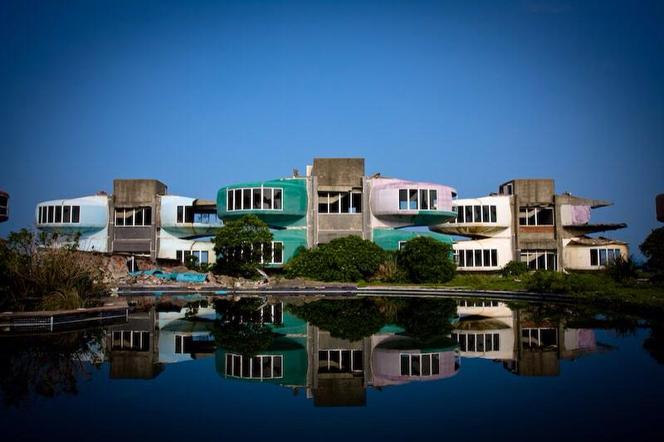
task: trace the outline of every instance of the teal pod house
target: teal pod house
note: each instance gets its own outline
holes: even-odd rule
[[[268,225],[273,236],[272,253],[272,259],[266,263],[266,267],[279,267],[288,261],[300,247],[307,247],[307,209],[308,205],[307,182],[305,178],[294,177],[273,180],[243,183],[226,186],[219,189],[217,196],[217,211],[218,217],[225,221],[234,220],[250,214],[258,217]]]
[[[398,229],[382,228],[373,229],[373,241],[382,248],[386,250],[399,250],[403,243],[411,239],[421,236],[429,237],[446,244],[449,244],[452,248],[453,241],[450,236],[433,232],[421,232]]]

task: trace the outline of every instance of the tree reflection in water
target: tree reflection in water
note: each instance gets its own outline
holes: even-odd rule
[[[260,298],[243,298],[237,301],[227,300],[215,300],[215,309],[219,317],[215,324],[213,333],[218,346],[222,348],[248,356],[252,356],[270,347],[273,340],[273,333],[260,319],[260,310],[263,303]]]
[[[18,406],[27,401],[34,394],[46,397],[53,397],[63,394],[77,395],[78,391],[77,383],[79,379],[88,379],[92,374],[91,367],[99,368],[103,360],[101,349],[101,329],[97,329],[52,335],[21,337],[2,337],[2,350],[0,354],[0,386],[5,404],[9,406]]]

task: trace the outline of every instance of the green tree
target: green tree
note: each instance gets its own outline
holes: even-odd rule
[[[226,222],[217,234],[214,240],[215,244],[215,251],[217,258],[216,271],[223,274],[235,276],[253,277],[257,275],[256,269],[261,266],[261,262],[266,261],[271,254],[271,242],[273,237],[267,224],[254,215],[246,215],[239,219]]]
[[[418,283],[443,283],[451,280],[454,276],[456,272],[456,266],[451,258],[452,250],[450,245],[443,243],[432,238],[421,236],[412,239],[406,242],[397,255],[397,260],[398,264],[405,272],[411,282]]]
[[[348,236],[339,238],[311,249],[301,249],[289,262],[286,266],[286,274],[288,278],[299,277],[306,277],[326,281],[359,281],[371,277],[385,260],[387,256],[386,252],[374,243],[356,236]]]
[[[648,269],[652,271],[660,274],[664,273],[664,227],[662,227],[653,230],[639,247],[642,253],[648,258],[647,265]]]

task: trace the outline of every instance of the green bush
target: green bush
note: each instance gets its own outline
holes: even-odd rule
[[[392,283],[407,281],[407,276],[402,269],[398,266],[397,259],[397,251],[386,251],[386,259],[381,263],[373,276],[373,280],[381,282]]]
[[[621,256],[610,261],[605,268],[605,273],[614,281],[620,283],[627,283],[637,278],[637,271],[636,266],[631,257],[626,259]]]
[[[386,252],[372,242],[355,236],[346,236],[310,249],[300,249],[296,255],[285,265],[285,273],[288,278],[303,277],[326,281],[354,282],[367,279],[375,273],[386,259]]]
[[[397,258],[397,262],[399,266],[405,273],[410,281],[416,283],[443,283],[449,281],[455,276],[456,270],[456,266],[451,258],[452,252],[451,246],[431,238],[422,236],[411,239],[406,242],[398,253]]]
[[[511,261],[505,265],[501,271],[502,276],[506,277],[515,276],[519,276],[524,274],[528,272],[529,270],[527,263],[518,261]]]

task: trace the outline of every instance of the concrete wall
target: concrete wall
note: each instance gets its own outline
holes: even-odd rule
[[[318,190],[322,191],[347,190],[351,188],[362,189],[362,179],[365,175],[364,158],[315,158],[311,174],[318,178]]]
[[[158,180],[148,179],[117,179],[113,181],[113,202],[116,207],[130,207],[145,206],[151,204],[155,199],[156,195],[165,195],[167,190],[167,186]]]

